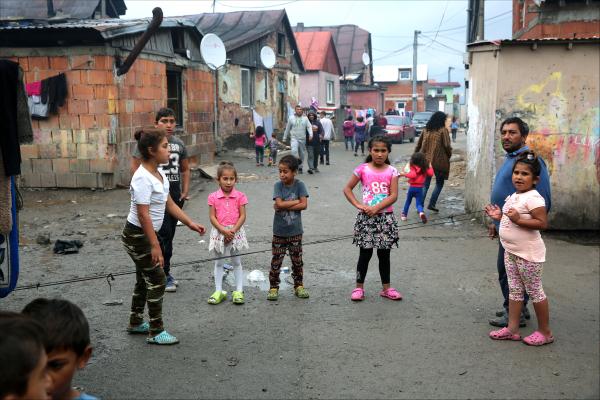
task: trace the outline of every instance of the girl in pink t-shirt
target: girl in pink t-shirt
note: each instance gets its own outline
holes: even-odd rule
[[[397,222],[393,212],[392,204],[397,200],[398,192],[398,171],[390,165],[388,156],[391,150],[391,143],[386,137],[376,136],[369,141],[368,146],[369,155],[364,163],[356,168],[344,189],[344,193],[349,202],[359,210],[354,229],[354,238],[353,243],[359,246],[360,251],[357,269],[356,287],[351,294],[352,301],[360,301],[364,299],[364,282],[368,269],[368,265],[373,253],[373,249],[377,249],[379,268],[383,289],[379,295],[394,300],[401,300],[403,295],[390,286],[390,255],[392,246],[397,244],[399,239]],[[362,201],[357,200],[353,192],[354,187],[360,182],[362,187]]]
[[[267,138],[264,127],[262,126],[257,126],[255,132],[250,134],[250,138],[253,138],[255,143],[256,162],[256,166],[264,166],[264,150]]]
[[[486,205],[486,212],[491,218],[500,221],[499,237],[505,250],[505,262],[509,287],[509,307],[508,326],[499,330],[490,332],[489,336],[496,340],[509,340],[520,341],[519,325],[525,290],[533,302],[538,322],[538,330],[523,339],[526,344],[536,346],[552,343],[554,339],[549,326],[549,318],[548,301],[543,289],[541,280],[542,272],[542,264],[545,260],[545,246],[539,231],[547,228],[547,216],[544,199],[535,189],[535,185],[539,180],[541,166],[539,161],[532,151],[526,151],[520,155],[513,167],[512,182],[517,191],[508,197],[502,210],[496,205]]]
[[[234,188],[237,180],[237,172],[233,164],[228,161],[224,161],[219,164],[217,171],[217,180],[220,187],[218,191],[211,193],[208,197],[209,212],[210,220],[213,226],[210,237],[209,252],[216,256],[230,256],[231,263],[235,276],[236,290],[232,292],[232,301],[236,304],[244,304],[243,283],[243,274],[241,260],[239,253],[242,249],[249,247],[243,225],[246,218],[245,206],[248,202],[246,195]],[[224,274],[224,259],[215,260],[214,275],[216,289],[208,300],[208,304],[218,304],[226,299],[227,292],[222,290],[222,285]]]

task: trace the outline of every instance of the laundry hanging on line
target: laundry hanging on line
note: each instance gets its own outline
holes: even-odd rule
[[[63,72],[55,76],[47,78],[43,80],[27,84],[26,87],[28,98],[28,105],[31,117],[40,119],[47,118],[50,113],[54,114],[58,113],[58,108],[64,105],[68,92],[66,76]]]

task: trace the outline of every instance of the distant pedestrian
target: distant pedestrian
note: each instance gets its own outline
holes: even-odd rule
[[[357,117],[357,121],[354,125],[354,137],[355,143],[354,152],[354,156],[358,156],[358,148],[361,147],[361,155],[365,155],[365,148],[364,143],[367,138],[367,124],[364,120],[362,116]]]
[[[383,128],[385,129],[386,125],[387,127],[388,122],[383,113],[380,113],[378,118],[377,121],[378,125]]]
[[[296,105],[295,109],[295,114],[288,119],[283,138],[283,142],[287,141],[288,135],[290,138],[292,155],[299,159],[298,173],[303,174],[302,166],[304,159],[304,155],[308,149],[306,148],[307,142],[307,135],[312,136],[312,127],[310,122],[307,117],[303,115],[303,110],[300,105]]]
[[[376,248],[379,261],[379,270],[383,289],[379,295],[394,300],[401,300],[403,295],[390,286],[390,258],[391,248],[398,245],[399,236],[397,222],[393,212],[393,203],[397,200],[398,192],[398,171],[390,165],[389,156],[391,149],[391,143],[387,137],[377,136],[370,140],[368,145],[369,155],[363,164],[356,168],[344,189],[344,193],[348,201],[359,210],[354,227],[354,237],[353,241],[360,249],[357,271],[356,286],[351,295],[351,300],[360,301],[364,299],[364,283],[366,276],[369,262]],[[362,202],[356,199],[353,190],[360,181],[362,188]]]
[[[183,208],[184,204],[189,198],[190,178],[191,174],[188,155],[186,147],[183,141],[175,135],[175,129],[177,123],[174,110],[167,108],[162,108],[155,114],[155,127],[165,130],[168,141],[169,157],[166,163],[160,166],[165,173],[169,181],[169,192],[172,199],[179,208]],[[171,273],[170,268],[173,251],[173,242],[175,235],[178,221],[168,213],[165,213],[162,225],[159,232],[159,235],[164,252],[164,271],[167,277],[166,292],[176,292],[179,283]],[[140,167],[142,158],[137,146],[133,149],[133,155],[131,165],[131,171],[132,175]]]
[[[142,158],[141,164],[134,174],[130,184],[131,201],[130,209],[122,236],[124,247],[136,266],[136,282],[133,293],[129,327],[129,331],[149,332],[147,343],[162,345],[177,344],[179,340],[164,330],[162,316],[162,304],[166,283],[163,253],[157,232],[161,227],[166,212],[203,236],[205,230],[203,226],[192,221],[177,205],[169,194],[169,181],[160,165],[169,162],[169,145],[164,130],[155,128],[143,128],[135,132],[138,150]],[[145,304],[148,304],[149,324],[143,321]]]
[[[268,165],[271,166],[276,166],[277,164],[277,158],[279,147],[279,142],[276,137],[274,133],[269,143],[269,147],[270,151]]]
[[[334,125],[331,119],[327,117],[325,112],[321,110],[320,115],[320,122],[323,128],[323,139],[321,140],[320,163],[322,166],[325,162],[326,165],[330,165],[330,151],[329,146],[331,141],[335,139],[335,132]]]
[[[416,207],[423,224],[428,221],[423,209],[424,204],[423,193],[423,186],[427,177],[433,176],[434,171],[430,163],[428,164],[425,156],[423,153],[417,152],[411,156],[409,172],[400,173],[400,176],[404,176],[408,178],[409,188],[401,217],[402,222],[407,220],[409,208],[414,197],[416,201]]]
[[[235,278],[236,290],[232,292],[232,300],[234,304],[244,304],[243,281],[243,273],[241,259],[239,255],[240,251],[249,247],[243,225],[246,219],[246,207],[248,200],[245,194],[235,189],[235,185],[237,181],[237,172],[233,164],[228,161],[222,161],[219,165],[217,171],[217,182],[220,188],[208,196],[209,214],[210,220],[213,227],[210,234],[209,251],[213,256],[220,257],[229,256]],[[222,285],[224,274],[224,258],[215,261],[214,271],[215,291],[208,300],[209,304],[217,305],[227,298],[227,292],[222,290]]]
[[[414,152],[421,152],[425,154],[428,165],[430,162],[433,167],[436,181],[436,185],[429,201],[428,209],[435,212],[440,212],[436,207],[437,201],[445,182],[449,178],[450,162],[450,158],[452,154],[452,150],[449,133],[450,119],[444,112],[438,111],[433,114],[427,123],[425,128],[420,136]],[[426,179],[423,194],[423,199],[425,200],[432,179],[429,175]]]
[[[260,126],[256,126],[255,132],[251,133],[250,136],[251,139],[254,139],[255,149],[256,166],[264,166],[264,151],[267,138],[265,131],[263,127],[259,125]]]
[[[269,275],[270,289],[267,296],[268,300],[274,301],[278,299],[280,279],[280,271],[283,260],[288,251],[292,264],[292,278],[294,282],[294,294],[300,298],[308,298],[309,294],[303,284],[303,271],[302,248],[303,228],[301,216],[301,212],[307,208],[309,194],[304,183],[295,178],[298,168],[298,159],[288,154],[279,161],[279,181],[275,183],[273,196],[275,212],[273,222],[272,256],[271,267]]]
[[[352,115],[348,115],[345,120],[343,124],[343,130],[345,146],[345,150],[348,151],[349,148],[350,151],[354,151],[354,133],[355,135],[354,128],[354,124]]]
[[[459,127],[459,125],[456,117],[452,117],[451,127],[452,141],[455,142],[456,142],[457,131]]]
[[[525,292],[533,302],[538,324],[538,330],[523,339],[524,344],[539,346],[552,343],[554,339],[549,326],[549,316],[548,301],[542,286],[542,265],[545,260],[546,249],[539,231],[548,228],[545,198],[534,188],[540,180],[541,164],[532,151],[525,151],[518,156],[512,171],[512,182],[517,191],[508,197],[502,209],[497,205],[487,205],[486,212],[493,220],[500,221],[499,238],[505,249],[504,258],[508,280],[509,292],[508,326],[489,333],[489,337],[496,340],[504,340],[521,341],[519,330]]]
[[[307,116],[311,124],[312,135],[306,137],[307,141],[308,160],[309,168],[308,173],[311,174],[320,172],[318,168],[319,157],[321,149],[321,141],[324,136],[324,131],[323,127],[321,123],[317,118],[316,112],[309,111]]]

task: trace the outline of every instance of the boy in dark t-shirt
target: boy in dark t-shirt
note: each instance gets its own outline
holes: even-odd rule
[[[156,113],[155,122],[155,127],[165,129],[168,141],[170,155],[168,163],[161,166],[170,183],[170,195],[174,202],[181,208],[188,199],[190,176],[189,162],[185,145],[182,140],[173,135],[176,124],[175,114],[173,110],[169,108],[162,108]],[[159,236],[163,247],[164,269],[167,279],[165,292],[175,292],[177,287],[178,283],[170,273],[170,260],[172,256],[173,245],[172,244],[177,223],[177,220],[169,214],[165,212],[163,223],[159,232]],[[136,145],[134,148],[131,166],[132,174],[139,167],[141,163],[139,150]]]
[[[273,301],[278,299],[281,266],[286,253],[289,252],[292,263],[292,277],[294,281],[294,294],[300,298],[308,298],[309,295],[303,284],[302,238],[303,234],[303,229],[301,217],[301,211],[307,208],[309,194],[304,183],[295,178],[298,170],[299,160],[290,154],[280,160],[278,166],[280,180],[275,184],[273,197],[275,209],[273,224],[272,259],[269,277],[270,283],[270,289],[266,299]]]

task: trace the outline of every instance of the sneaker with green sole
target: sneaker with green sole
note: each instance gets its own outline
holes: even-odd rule
[[[215,291],[210,297],[208,300],[208,303],[214,305],[218,304],[222,302],[226,299],[227,295],[227,291]]]
[[[271,288],[268,293],[267,296],[267,300],[274,301],[278,300],[278,291],[280,291],[276,288]]]
[[[309,294],[307,290],[302,286],[299,286],[294,289],[294,291],[295,295],[299,298],[309,298]]]
[[[232,302],[235,304],[244,304],[244,293],[241,291],[233,291],[232,294]]]

